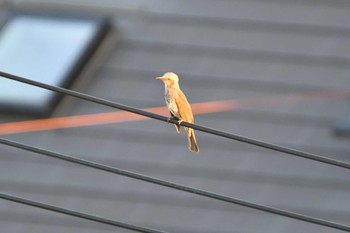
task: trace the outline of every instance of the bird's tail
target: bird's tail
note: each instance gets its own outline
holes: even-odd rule
[[[198,153],[199,152],[199,148],[197,143],[194,131],[192,128],[186,128],[187,134],[188,134],[188,138],[189,150],[192,152]]]

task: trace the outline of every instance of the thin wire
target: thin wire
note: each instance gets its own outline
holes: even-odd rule
[[[344,168],[350,169],[350,163],[306,152],[289,148],[255,139],[241,136],[239,135],[226,132],[195,124],[188,123],[186,122],[182,122],[181,125],[195,129],[203,132],[238,141],[261,147],[277,151],[312,160],[331,165]],[[21,77],[0,71],[0,76],[13,80],[57,92],[72,96],[92,102],[126,111],[141,115],[158,120],[174,124],[179,123],[174,119],[170,119],[164,116],[156,114],[132,107],[100,98],[89,95],[75,91],[31,80]]]
[[[27,205],[32,206],[39,208],[44,209],[55,212],[80,218],[85,219],[92,221],[101,223],[118,227],[139,232],[148,233],[166,233],[163,231],[161,231],[153,229],[143,227],[132,224],[130,224],[101,217],[71,210],[51,205],[19,197],[3,193],[0,192],[0,198],[3,199]]]
[[[108,166],[94,162],[66,155],[36,147],[31,146],[1,138],[0,139],[0,143],[17,148],[41,154],[45,156],[67,161],[73,163],[120,175],[139,180],[182,191],[206,197],[228,203],[235,204],[279,215],[307,222],[325,226],[332,228],[346,231],[350,232],[350,226],[343,225],[326,220],[316,218],[309,216],[272,207],[255,203],[240,199],[231,197],[183,185],[152,177],[117,168]]]

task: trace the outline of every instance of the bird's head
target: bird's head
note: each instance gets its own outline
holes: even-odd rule
[[[178,88],[179,86],[178,81],[179,83],[179,79],[178,77],[175,73],[171,72],[169,72],[165,73],[162,77],[158,77],[155,79],[161,80],[163,81],[166,87],[173,88]]]

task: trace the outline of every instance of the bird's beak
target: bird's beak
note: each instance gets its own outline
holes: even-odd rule
[[[155,79],[159,80],[163,80],[165,78],[161,77],[156,77]]]

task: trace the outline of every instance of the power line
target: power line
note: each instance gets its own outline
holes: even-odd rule
[[[340,167],[350,169],[350,163],[306,152],[274,144],[251,138],[245,137],[239,135],[226,132],[195,124],[188,123],[186,122],[182,122],[181,125],[195,129],[203,132],[238,141],[261,147],[281,152],[316,161],[331,165]],[[141,115],[168,123],[177,124],[177,121],[174,119],[170,119],[164,116],[156,114],[132,107],[100,98],[75,91],[31,80],[21,77],[0,71],[0,76],[13,80],[42,88],[53,91],[72,96],[92,102],[126,111]]]
[[[0,138],[0,143],[3,144],[21,149],[41,154],[45,156],[67,161],[73,163],[120,175],[139,180],[182,191],[206,197],[228,203],[235,204],[279,215],[307,222],[325,226],[332,228],[346,231],[350,232],[350,226],[343,225],[326,220],[316,218],[309,216],[272,207],[255,203],[240,199],[231,197],[183,185],[152,177],[136,173],[118,168],[108,166],[98,163],[87,160],[81,159],[74,157],[51,151],[36,147],[31,146],[24,144]]]
[[[101,217],[84,213],[55,206],[23,198],[3,193],[0,192],[0,198],[10,201],[11,201],[39,208],[49,210],[55,212],[80,218],[85,219],[92,221],[101,223],[118,227],[139,232],[148,233],[166,233],[166,232],[148,228],[143,227],[132,224],[130,224]]]

